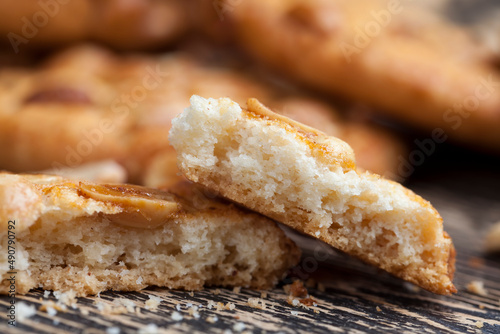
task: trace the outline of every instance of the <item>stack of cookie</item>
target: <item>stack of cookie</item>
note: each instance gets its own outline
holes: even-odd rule
[[[0,66],[0,170],[0,216],[4,222],[15,221],[21,260],[19,293],[40,286],[47,289],[74,290],[79,296],[107,290],[139,290],[151,285],[198,290],[204,285],[271,287],[298,262],[300,251],[275,224],[280,222],[437,294],[453,293],[454,248],[443,228],[440,216],[429,203],[393,181],[403,181],[401,162],[407,157],[407,145],[384,124],[396,120],[427,131],[441,142],[448,139],[484,150],[500,150],[500,77],[493,66],[495,54],[477,44],[467,33],[438,17],[422,6],[363,0],[351,1],[330,0],[202,1],[54,1],[12,4],[1,10],[0,31],[7,37],[2,58],[8,64],[11,52],[30,60],[43,53],[48,56],[25,67]],[[2,292],[6,292],[7,259],[1,259]]]

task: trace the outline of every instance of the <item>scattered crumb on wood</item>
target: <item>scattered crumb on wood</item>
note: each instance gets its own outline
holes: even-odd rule
[[[233,289],[233,293],[237,293],[236,294],[240,293],[241,289],[241,287],[237,286],[239,287],[234,287]]]
[[[50,300],[43,303],[42,304],[39,308],[40,311],[48,313],[51,316],[55,315],[57,312],[58,311],[64,311],[67,309],[65,305],[61,305],[51,300]]]
[[[199,319],[200,317],[200,315],[198,311],[199,307],[197,306],[191,306],[188,310],[189,315],[196,319]]]
[[[104,303],[103,301],[97,300],[94,302],[97,308],[101,314],[106,315],[115,315],[131,313],[140,314],[140,307],[136,306],[135,302],[128,299],[121,298],[113,300],[113,304]]]
[[[138,330],[138,334],[154,334],[159,333],[159,329],[157,325],[152,323],[143,327]]]
[[[183,316],[179,312],[175,311],[171,314],[171,319],[175,321],[179,321],[183,320]]]
[[[250,307],[259,309],[264,310],[266,309],[266,303],[263,299],[257,298],[249,298],[247,302],[247,306],[248,304]]]
[[[377,312],[381,312],[383,310],[378,306],[376,306],[376,308]]]
[[[311,297],[307,297],[299,300],[301,304],[302,304],[306,306],[316,306],[317,304],[316,300]]]
[[[218,321],[218,317],[214,315],[215,316],[210,316],[206,318],[206,322],[214,324],[212,323],[214,323]]]
[[[476,327],[480,329],[483,328],[484,324],[482,321],[477,321],[475,325],[476,325]]]
[[[118,327],[108,327],[106,330],[106,334],[120,334],[120,328]]]
[[[472,293],[476,294],[480,296],[487,296],[488,294],[487,290],[484,287],[484,283],[481,281],[476,281],[471,281],[467,286],[467,290]]]
[[[295,280],[292,284],[284,285],[283,288],[286,293],[293,296],[294,297],[299,297],[304,298],[308,296],[308,292],[306,288],[304,286],[303,282],[299,280]]]
[[[318,306],[317,301],[309,295],[307,290],[304,286],[303,281],[298,280],[290,284],[283,287],[284,291],[288,293],[287,299],[287,303],[295,307],[301,307],[307,310],[311,309],[310,307],[314,306],[314,307]],[[314,313],[319,313],[318,311]]]
[[[22,322],[26,319],[30,318],[31,317],[36,314],[36,310],[34,306],[35,305],[29,305],[23,302],[19,302],[16,306],[17,317],[17,321]]]
[[[161,298],[156,296],[150,295],[148,295],[149,299],[145,302],[145,307],[147,310],[156,311],[162,300]]]
[[[233,325],[233,330],[237,332],[242,332],[246,327],[246,325],[242,322],[238,322]]]

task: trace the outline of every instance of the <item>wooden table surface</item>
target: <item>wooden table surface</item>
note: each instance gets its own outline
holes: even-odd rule
[[[248,298],[261,298],[261,292],[243,289],[239,292],[212,288],[197,292],[173,291],[157,288],[131,293],[106,292],[97,297],[79,298],[76,309],[69,307],[67,311],[60,311],[53,317],[37,309],[47,300],[43,298],[43,291],[34,291],[25,296],[17,296],[17,303],[22,301],[37,308],[36,315],[26,319],[15,328],[7,327],[6,320],[0,323],[0,333],[104,333],[108,327],[118,327],[121,333],[136,333],[150,324],[155,324],[159,333],[221,333],[225,330],[236,332],[241,329],[254,333],[275,333],[374,332],[386,333],[425,332],[500,333],[500,254],[488,255],[483,252],[484,237],[490,225],[500,220],[500,159],[469,152],[454,147],[443,145],[410,179],[407,185],[432,202],[444,218],[445,228],[453,238],[457,251],[457,267],[455,282],[459,292],[451,297],[440,296],[424,291],[337,252],[323,244],[301,236],[294,237],[304,250],[301,264],[291,275],[305,280],[312,278],[326,289],[316,287],[307,289],[319,306],[308,309],[287,304],[287,295],[281,286],[267,292],[265,310],[248,306]],[[96,304],[116,304],[121,298],[135,302],[139,312],[109,315],[103,315]],[[488,293],[485,297],[467,292],[466,285],[473,280],[483,281]],[[146,310],[144,304],[149,295],[161,297],[162,301],[157,311]],[[235,310],[207,309],[209,301],[235,304]],[[180,321],[171,319],[177,303],[184,318]],[[189,315],[189,305],[199,306],[199,319]],[[1,307],[4,311],[9,300],[4,295],[0,300]],[[48,299],[55,300],[52,294]]]

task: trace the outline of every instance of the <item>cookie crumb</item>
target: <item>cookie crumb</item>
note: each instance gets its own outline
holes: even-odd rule
[[[26,319],[30,318],[36,314],[36,310],[34,305],[29,305],[23,302],[19,302],[16,306],[17,312],[17,321],[22,322]]]
[[[42,303],[42,304],[39,308],[40,311],[45,312],[52,316],[56,314],[57,312],[55,311],[64,311],[66,310],[66,306],[57,304],[54,301],[50,300],[49,301]]]
[[[480,296],[487,296],[488,294],[487,290],[484,287],[484,282],[475,280],[477,281],[471,281],[467,286],[467,290],[472,293],[476,294]]]
[[[183,316],[179,313],[180,312],[174,311],[171,316],[171,319],[175,321],[179,321],[183,320]]]
[[[376,308],[377,312],[381,312],[383,310],[378,306],[376,306]]]
[[[212,323],[212,324],[218,321],[218,317],[216,316],[210,316],[206,318],[206,322]]]
[[[162,300],[161,298],[153,295],[148,295],[149,299],[145,302],[145,307],[147,310],[156,311]]]
[[[158,328],[159,327],[155,324],[151,323],[139,329],[138,334],[155,334],[159,333]]]
[[[249,298],[247,302],[247,303],[250,307],[259,309],[264,310],[266,309],[266,306],[265,301],[259,298]]]
[[[481,321],[477,321],[475,324],[476,327],[480,329],[483,328],[484,324],[485,323]]]
[[[210,311],[212,308],[213,307],[217,307],[217,303],[216,302],[212,300],[208,300],[207,305],[207,307]]]
[[[233,293],[236,293],[237,294],[241,292],[241,287],[237,286],[239,287],[234,287],[233,289]]]
[[[120,332],[120,328],[118,327],[108,327],[106,330],[106,334],[119,334]]]
[[[304,298],[308,296],[308,292],[306,288],[304,286],[303,282],[299,280],[296,280],[291,284],[283,286],[284,291],[288,294],[292,295],[294,297],[299,297]]]
[[[246,326],[243,322],[239,322],[235,324],[234,323],[233,330],[237,332],[242,332],[246,327]]]
[[[196,306],[191,306],[188,310],[189,315],[190,315],[196,319],[199,319],[200,317],[200,315],[198,311],[198,307]]]

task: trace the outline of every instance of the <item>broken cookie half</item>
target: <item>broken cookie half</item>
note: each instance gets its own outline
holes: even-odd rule
[[[128,185],[111,185],[72,181],[57,176],[0,174],[0,190],[1,248],[5,250],[0,262],[0,293],[8,293],[10,272],[15,272],[16,293],[26,294],[32,287],[65,291],[71,290],[82,296],[108,290],[136,291],[152,285],[190,290],[199,289],[205,285],[238,286],[265,288],[273,286],[299,260],[300,251],[272,220],[217,200],[209,199],[199,190],[187,184],[170,192]],[[6,249],[13,249],[14,258],[8,259]]]
[[[448,294],[456,292],[452,280],[454,272],[455,252],[451,239],[443,230],[442,218],[428,202],[399,184],[370,173],[357,171],[353,153],[350,147],[344,142],[272,112],[254,99],[249,99],[246,110],[227,98],[209,99],[193,96],[189,107],[174,120],[169,139],[177,152],[179,167],[188,179],[197,182],[229,199],[285,224],[297,230],[322,240],[338,249],[435,293]]]

